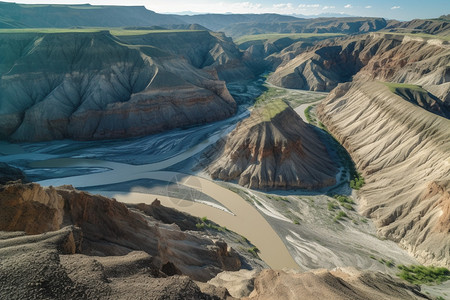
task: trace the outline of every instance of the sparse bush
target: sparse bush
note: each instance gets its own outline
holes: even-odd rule
[[[353,210],[353,208],[350,204],[346,203],[342,204],[343,207],[349,210]]]
[[[385,264],[387,267],[391,268],[396,265],[394,263],[392,260],[391,260],[387,261],[386,260]]]
[[[335,218],[334,219],[335,223],[336,222],[348,217],[346,213],[342,211],[339,211]]]
[[[338,207],[336,202],[332,201],[333,202],[328,202],[327,206],[330,211],[334,210]]]
[[[313,123],[314,120],[313,119],[311,115],[311,110],[313,107],[314,106],[309,106],[305,109],[304,113],[306,118],[308,122],[309,123]]]
[[[346,196],[342,195],[339,195],[337,194],[332,197],[334,198],[340,202],[342,204],[346,203],[350,204],[354,204],[354,201],[350,198]]]
[[[413,265],[407,266],[403,265],[399,265],[398,268],[401,272],[396,275],[401,278],[411,283],[416,284],[439,284],[450,279],[450,270],[446,268],[442,267],[433,267],[435,266],[427,267],[419,265]]]
[[[350,187],[353,189],[358,190],[365,184],[365,180],[364,179],[361,175],[360,173],[357,173],[356,176],[353,177],[355,178],[350,181]]]
[[[258,254],[261,251],[255,246],[252,247],[246,250],[250,253],[255,257],[259,257]]]
[[[196,224],[196,228],[200,230],[202,230],[206,228],[212,229],[218,231],[225,232],[229,230],[225,227],[220,226],[212,224],[210,221],[209,223],[207,217],[203,217],[199,220],[201,220],[201,222]]]

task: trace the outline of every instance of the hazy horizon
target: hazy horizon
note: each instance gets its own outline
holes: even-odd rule
[[[405,0],[381,0],[377,1],[369,0],[339,0],[327,1],[319,0],[297,1],[275,1],[271,0],[239,1],[220,0],[212,1],[201,0],[188,3],[180,0],[169,1],[157,0],[153,1],[137,0],[126,1],[120,0],[93,0],[89,1],[81,0],[34,0],[12,1],[2,1],[5,2],[14,2],[22,4],[78,4],[105,5],[119,5],[130,6],[135,5],[144,6],[148,9],[160,13],[178,13],[182,12],[205,13],[274,13],[288,15],[304,15],[337,14],[368,17],[381,17],[400,20],[409,20],[417,18],[435,18],[450,13],[450,2],[447,0],[435,0],[427,1],[425,6],[423,2],[416,0],[411,1]]]

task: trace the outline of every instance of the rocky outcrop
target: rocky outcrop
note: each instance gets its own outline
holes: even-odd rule
[[[92,256],[122,256],[134,251],[143,251],[152,256],[153,264],[159,269],[168,272],[186,275],[195,280],[206,281],[222,270],[240,270],[241,263],[238,254],[223,241],[210,238],[194,232],[181,231],[177,224],[166,224],[153,218],[138,210],[131,211],[122,203],[97,195],[93,195],[75,190],[69,186],[54,188],[44,188],[36,184],[24,184],[16,183],[0,186],[0,230],[9,232],[22,231],[29,235],[47,234],[71,226],[79,227],[81,237],[75,245],[67,248],[74,249],[73,253],[80,253]],[[34,239],[31,235],[28,239]]]
[[[302,273],[287,273],[283,271],[269,270],[263,270],[255,279],[255,288],[247,299],[296,299],[300,296],[305,299],[363,299],[367,300],[372,299],[430,299],[424,294],[420,293],[420,288],[417,286],[406,284],[385,274],[378,272],[362,272],[351,269],[338,269],[333,271],[323,270],[318,270]]]
[[[323,270],[316,270],[303,273],[290,273],[275,270],[227,272],[219,273],[217,277],[206,283],[196,282],[186,276],[171,274],[168,266],[165,273],[159,269],[154,257],[143,251],[134,251],[122,256],[91,256],[75,253],[76,248],[70,249],[64,245],[71,244],[76,246],[81,237],[75,227],[65,227],[60,230],[32,236],[15,233],[0,232],[0,254],[2,258],[2,268],[0,268],[0,294],[6,299],[116,299],[120,298],[141,299],[235,299],[233,297],[247,299],[296,299],[300,296],[309,299],[322,299],[326,297],[333,299],[430,299],[420,292],[420,288],[400,281],[380,272],[360,272],[353,269]]]
[[[395,32],[416,33],[422,33],[427,34],[440,35],[444,36],[450,34],[450,19],[447,14],[447,16],[441,16],[440,18],[430,19],[415,19],[410,21],[404,22],[393,22],[387,25],[384,30]]]
[[[295,188],[310,189],[317,189],[335,184],[335,176],[337,169],[330,158],[324,145],[313,128],[302,121],[292,108],[282,101],[277,101],[267,104],[263,104],[252,111],[250,117],[239,123],[236,127],[228,136],[225,141],[220,141],[209,153],[212,162],[208,165],[207,170],[213,178],[227,181],[237,180],[240,185],[257,189],[291,189]]]
[[[20,169],[10,166],[6,163],[0,162],[0,185],[3,184],[13,181],[15,181],[20,180],[24,182],[27,181],[26,176]]]
[[[380,272],[368,271],[364,272],[351,268],[339,268],[332,271],[321,269],[304,272],[284,271],[267,269],[260,271],[250,271],[242,270],[238,272],[221,272],[213,279],[208,282],[213,285],[226,287],[232,296],[241,299],[322,299],[326,298],[333,299],[418,299],[429,299],[426,295],[421,293],[419,286],[411,285]]]
[[[450,158],[450,120],[429,112],[394,93],[384,84],[373,82],[359,82],[352,84],[348,83],[338,86],[318,107],[318,115],[321,120],[348,151],[365,178],[366,183],[360,191],[362,213],[375,221],[380,236],[389,238],[399,243],[423,263],[446,266],[450,266],[449,202]]]
[[[194,281],[188,277],[174,274],[167,274],[162,271],[154,257],[143,251],[135,251],[119,256],[89,256],[75,253],[76,248],[68,249],[66,245],[71,244],[75,245],[80,242],[81,236],[75,227],[65,227],[59,230],[37,235],[22,235],[18,233],[10,233],[0,232],[0,254],[2,258],[2,266],[0,270],[0,295],[6,299],[116,299],[121,298],[144,299],[225,299],[228,293],[222,291],[222,295],[213,292],[217,291],[211,288],[205,294]]]
[[[327,41],[320,43],[313,48],[292,58],[289,51],[284,53],[283,61],[273,74],[268,78],[269,82],[282,87],[304,89],[319,91],[329,91],[336,87],[338,83],[354,80],[361,80],[374,79],[384,81],[414,84],[420,85],[434,94],[443,101],[449,101],[450,82],[448,65],[450,58],[450,47],[443,40],[418,38],[402,35],[372,33],[364,36],[337,39],[333,41]]]
[[[236,111],[236,103],[229,93],[223,81],[218,80],[217,76],[226,78],[237,74],[230,71],[233,67],[237,67],[237,72],[245,73],[246,69],[240,63],[240,52],[231,41],[222,36],[203,31],[156,33],[116,36],[106,31],[89,33],[39,33],[5,34],[0,35],[2,53],[6,56],[0,65],[0,138],[18,141],[35,141],[67,138],[78,139],[105,139],[144,135],[174,128],[218,120],[231,116]],[[181,49],[189,49],[185,54]]]

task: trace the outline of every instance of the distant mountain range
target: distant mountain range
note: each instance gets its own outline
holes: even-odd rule
[[[188,11],[186,15],[168,14],[160,14],[147,9],[143,6],[100,6],[87,4],[75,5],[58,5],[50,4],[34,5],[0,2],[0,28],[8,29],[19,28],[61,28],[84,27],[143,27],[160,26],[164,28],[191,28],[189,24],[196,24],[213,31],[223,31],[228,35],[234,37],[251,34],[274,33],[339,33],[352,34],[376,31],[383,29],[428,33],[434,34],[439,33],[446,33],[450,27],[448,17],[444,16],[438,19],[428,20],[415,20],[407,22],[387,21],[383,18],[355,17],[342,14],[322,14],[314,16],[295,15],[291,16],[276,14],[195,14]],[[195,15],[187,15],[191,13]]]

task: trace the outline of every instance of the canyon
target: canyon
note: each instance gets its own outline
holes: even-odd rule
[[[0,2],[0,215],[0,294],[12,299],[108,298],[201,299],[296,299],[300,296],[310,299],[445,299],[450,293],[450,281],[426,283],[400,275],[410,265],[438,266],[447,272],[450,265],[450,74],[449,16],[432,19],[404,21],[358,17],[305,19],[274,14],[239,14],[163,15],[138,7],[79,5],[25,5]]]

